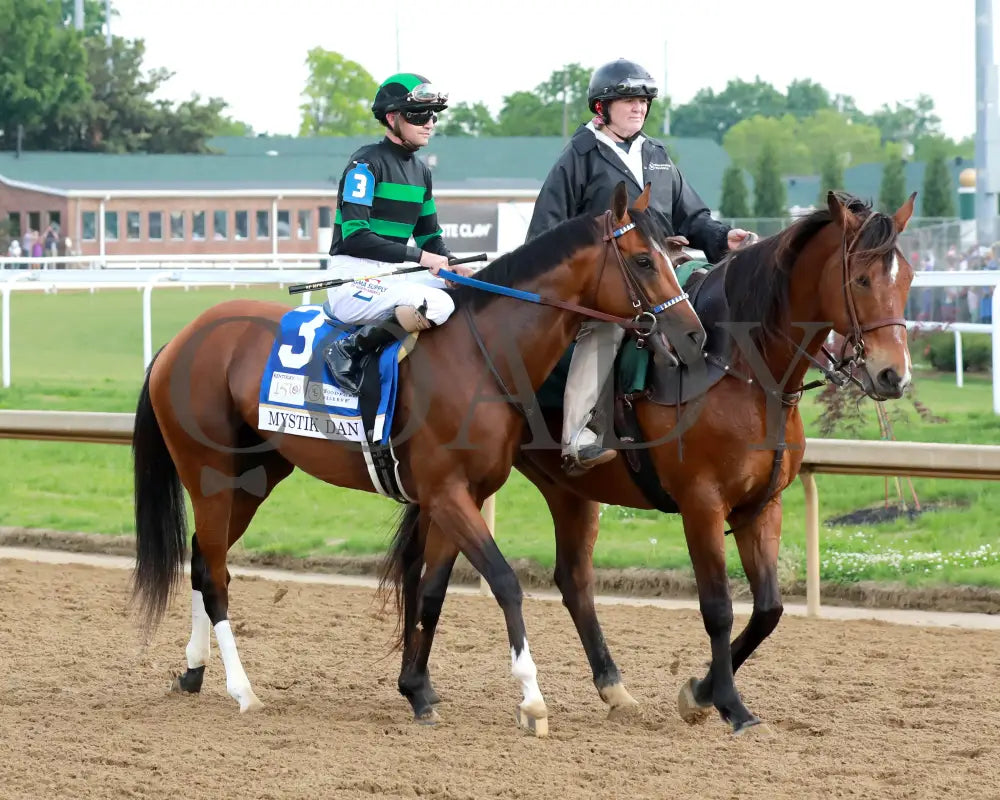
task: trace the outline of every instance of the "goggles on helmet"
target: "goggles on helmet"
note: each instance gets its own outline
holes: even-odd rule
[[[448,97],[448,93],[439,91],[436,87],[429,83],[424,83],[418,85],[411,90],[406,98],[406,102],[427,103],[438,103],[443,104],[447,102]]]
[[[605,87],[602,93],[620,97],[635,96],[644,96],[652,98],[658,96],[658,88],[654,79],[648,78],[644,79],[636,78],[627,78],[612,86]]]

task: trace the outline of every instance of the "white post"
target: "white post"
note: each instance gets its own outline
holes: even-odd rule
[[[272,200],[271,223],[272,256],[276,256],[278,252],[278,235],[277,224],[278,202],[281,198],[278,196]],[[273,258],[271,266],[272,269],[278,268],[277,258]]]
[[[156,282],[170,277],[172,273],[162,273],[151,277],[142,290],[143,343],[143,367],[144,371],[148,368],[152,360],[152,336],[151,313],[151,293]]]
[[[102,269],[106,267],[105,257],[106,255],[106,238],[105,215],[105,206],[106,198],[100,201],[99,209],[98,230],[99,248],[100,264]]]
[[[955,346],[955,354],[956,386],[960,388],[964,387],[964,380],[963,375],[964,367],[963,350],[962,335],[960,331],[954,330]]]
[[[818,493],[814,474],[809,470],[801,470],[800,476],[805,492],[806,518],[806,550],[807,572],[806,580],[807,608],[807,616],[815,617],[819,616],[820,604],[820,564],[819,541],[819,510]]]
[[[491,495],[485,501],[482,508],[482,515],[487,524],[491,536],[495,538],[495,495]],[[491,596],[491,591],[485,578],[481,577],[480,582],[480,593],[485,596]]]
[[[992,337],[991,342],[992,350],[993,407],[994,413],[1000,415],[1000,283],[994,286],[992,298]]]
[[[2,295],[2,378],[3,388],[9,388],[11,384],[11,357],[10,334],[10,302],[11,288],[8,284],[0,288]]]

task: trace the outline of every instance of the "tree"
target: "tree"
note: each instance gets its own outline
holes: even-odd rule
[[[904,163],[898,146],[887,148],[887,157],[883,169],[881,180],[879,196],[879,210],[885,213],[892,214],[905,203],[906,197]]]
[[[807,174],[811,172],[812,157],[807,142],[800,137],[798,131],[798,121],[790,115],[785,115],[780,118],[758,116],[737,123],[727,132],[723,140],[723,146],[733,162],[746,169],[753,170],[766,143],[772,143],[778,160],[778,171],[783,174]]]
[[[841,156],[830,150],[823,159],[820,175],[820,189],[817,201],[818,207],[822,207],[827,201],[828,192],[832,190],[836,191],[844,189],[844,180]]]
[[[829,153],[835,152],[842,155],[845,165],[880,162],[883,158],[883,151],[878,129],[873,126],[862,123],[852,123],[848,117],[831,109],[824,109],[811,116],[801,120],[796,133],[796,138],[804,143],[810,153],[810,171],[814,174],[822,169],[823,162]]]
[[[923,217],[955,217],[954,191],[944,154],[939,151],[927,162],[924,176],[921,208]]]
[[[822,109],[827,109],[831,107],[831,99],[829,93],[825,88],[809,79],[793,81],[788,87],[786,93],[787,112],[800,119],[811,116]]]
[[[674,136],[710,137],[721,143],[728,130],[742,120],[758,115],[768,117],[782,116],[787,108],[787,98],[770,84],[756,77],[753,83],[737,79],[729,81],[725,89],[717,95],[711,88],[700,90],[689,103],[673,108],[671,116],[671,131]]]
[[[44,0],[0,0],[0,92],[0,149],[12,149],[16,146],[18,125],[24,129],[24,147],[31,149],[64,149],[79,137],[77,126],[91,97],[86,75],[87,62],[82,35],[77,31],[63,27],[59,7]]]
[[[786,189],[778,169],[778,158],[775,145],[769,142],[763,146],[757,162],[754,177],[754,215],[760,218],[772,218],[783,217],[786,213]]]
[[[308,51],[306,62],[309,69],[309,77],[302,95],[306,100],[300,106],[302,117],[299,136],[315,135],[338,136],[377,135],[382,128],[371,113],[371,104],[379,84],[360,64],[345,58],[339,53],[316,47]]]
[[[497,131],[497,124],[487,107],[481,102],[472,105],[462,102],[448,108],[441,118],[441,122],[436,128],[438,134],[450,136],[494,136]]]
[[[886,104],[878,111],[871,115],[871,122],[880,129],[883,141],[903,142],[908,141],[912,143],[923,137],[940,133],[940,119],[934,112],[934,102],[930,96],[922,94],[911,104],[895,103],[893,108]]]
[[[565,122],[565,133],[570,136],[579,124],[591,117],[587,103],[587,91],[592,70],[573,62],[553,72],[548,78],[530,91],[517,91],[505,97],[497,122],[497,134],[507,136],[562,136]]]
[[[726,169],[723,176],[719,214],[723,217],[730,219],[746,218],[750,216],[747,190],[744,180],[743,169],[735,164],[730,164]]]

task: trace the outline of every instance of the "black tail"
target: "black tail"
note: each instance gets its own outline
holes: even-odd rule
[[[386,605],[393,604],[397,615],[396,639],[395,647],[402,647],[405,633],[403,622],[404,609],[402,593],[405,579],[409,570],[420,570],[423,545],[419,536],[419,525],[420,505],[408,504],[403,510],[392,542],[382,564],[379,593]]]
[[[176,467],[167,448],[150,400],[149,383],[154,358],[147,373],[136,410],[132,446],[134,466],[134,490],[137,562],[133,578],[133,598],[139,598],[141,617],[148,629],[155,627],[163,616],[173,588],[182,572],[181,564],[185,556],[187,537],[187,524],[182,487]]]

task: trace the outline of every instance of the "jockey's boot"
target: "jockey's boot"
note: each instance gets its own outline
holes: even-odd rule
[[[338,385],[344,390],[353,394],[359,393],[367,356],[398,340],[390,326],[397,327],[395,319],[390,319],[376,325],[367,325],[360,328],[352,334],[335,342],[327,347],[324,353],[325,359]]]

